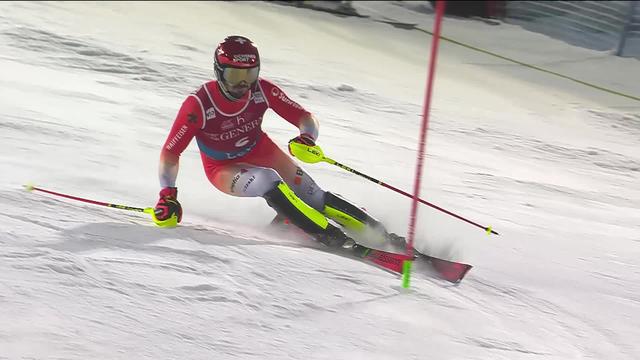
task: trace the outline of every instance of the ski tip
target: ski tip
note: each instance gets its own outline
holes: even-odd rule
[[[22,186],[26,189],[25,190],[30,192],[34,190],[35,186],[31,183],[29,183]]]

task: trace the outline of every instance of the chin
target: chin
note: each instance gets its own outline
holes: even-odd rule
[[[247,88],[247,90],[236,92],[238,91],[230,91],[230,94],[235,97],[237,98],[241,98],[245,95],[247,94],[248,90]]]

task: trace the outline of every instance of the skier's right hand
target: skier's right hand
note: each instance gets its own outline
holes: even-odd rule
[[[154,213],[152,215],[154,222],[161,227],[175,227],[181,221],[182,213],[182,209],[180,204],[177,199],[177,187],[165,187],[160,191],[159,196],[160,197],[154,209]]]

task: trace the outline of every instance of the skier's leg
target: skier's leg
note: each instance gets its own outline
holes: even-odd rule
[[[349,231],[356,239],[367,239],[370,244],[376,244],[381,245],[387,242],[397,249],[403,248],[407,245],[405,238],[394,233],[389,233],[383,224],[365,211],[338,195],[327,191],[325,194],[325,205],[323,213],[328,217],[341,225]]]
[[[340,196],[328,191],[324,195],[324,209],[323,213],[346,228],[353,231],[362,231],[366,226],[379,228],[383,227],[381,223],[363,210]]]
[[[365,211],[338,195],[327,191],[325,194],[325,205],[323,213],[328,217],[359,236],[365,237],[373,243],[379,243],[388,242],[396,248],[405,248],[407,239],[394,233],[389,233],[383,224]]]
[[[276,171],[270,168],[256,166],[244,163],[238,163],[215,167],[207,174],[212,184],[221,191],[230,195],[244,197],[263,197],[272,208],[279,214],[287,218],[294,224],[320,241],[330,246],[343,246],[349,238],[341,231],[330,223],[322,213],[310,206],[300,199],[282,179]]]
[[[270,140],[267,136],[250,156],[250,162],[255,165],[270,167],[276,170],[283,179],[301,200],[355,234],[360,234],[369,238],[376,237],[373,242],[383,242],[388,236],[382,224],[357,206],[337,195],[323,190],[315,182],[309,174],[305,171],[287,154]]]
[[[245,161],[254,165],[274,169],[282,179],[289,187],[300,199],[313,208],[321,212],[324,210],[324,191],[315,182],[309,174],[305,171],[286,153],[279,147],[267,136],[264,135],[260,142],[252,152],[247,157]]]

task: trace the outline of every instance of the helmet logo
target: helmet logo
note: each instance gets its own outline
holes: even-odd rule
[[[239,62],[246,63],[256,59],[256,56],[253,54],[238,54],[233,56],[233,61],[235,62]]]
[[[236,37],[235,42],[241,43],[239,44],[244,44],[247,40],[243,38],[237,38]]]

